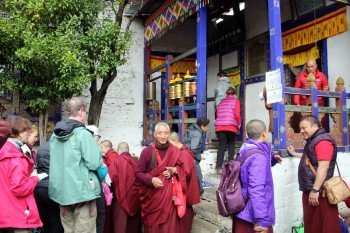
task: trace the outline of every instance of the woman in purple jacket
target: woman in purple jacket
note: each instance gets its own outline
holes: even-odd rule
[[[217,135],[219,142],[219,148],[217,154],[217,158],[216,167],[218,174],[221,174],[224,158],[226,147],[228,147],[228,161],[233,160],[235,149],[235,139],[236,135],[239,131],[241,123],[240,112],[240,104],[239,100],[235,96],[237,90],[233,87],[229,87],[226,92],[226,98],[222,100],[218,106],[216,114],[218,114],[214,124],[216,127],[215,131]]]
[[[265,124],[259,120],[252,120],[247,123],[246,130],[249,138],[243,143],[237,158],[238,161],[246,155],[250,150],[257,150],[257,152],[248,157],[242,165],[240,172],[240,177],[242,185],[242,193],[247,202],[245,208],[233,217],[233,226],[232,233],[254,232],[271,233],[273,232],[272,226],[275,222],[274,194],[273,187],[273,181],[272,177],[271,166],[275,165],[277,162],[281,162],[281,157],[278,155],[274,155],[271,149],[271,144],[267,143],[268,134]]]

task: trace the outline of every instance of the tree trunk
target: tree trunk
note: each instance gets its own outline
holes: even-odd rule
[[[46,134],[48,119],[48,112],[46,111],[40,111],[39,118],[39,133],[40,145],[41,145],[46,142]]]
[[[109,86],[114,80],[117,75],[117,71],[115,68],[114,72],[110,72],[107,79],[104,79],[99,90],[97,92],[97,84],[96,80],[92,81],[91,84],[90,91],[91,95],[91,99],[89,108],[88,123],[90,125],[94,125],[98,127],[103,104]]]
[[[93,93],[91,93],[91,100],[89,108],[88,123],[88,125],[94,125],[98,127],[103,104],[105,98],[106,92],[100,92],[101,90],[98,91]]]

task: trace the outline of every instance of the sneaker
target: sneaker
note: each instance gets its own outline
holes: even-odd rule
[[[209,188],[213,187],[213,185],[204,181],[202,181],[202,185],[203,189]]]

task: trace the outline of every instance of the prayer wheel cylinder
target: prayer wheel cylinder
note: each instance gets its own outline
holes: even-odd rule
[[[174,98],[175,100],[175,86],[173,85],[171,86],[169,86],[169,99],[173,100]]]
[[[182,84],[176,84],[175,87],[175,97],[176,99],[181,98],[182,94]]]
[[[155,100],[156,98],[156,83],[154,82],[147,82],[146,87],[146,100]]]
[[[183,96],[186,97],[190,97],[190,82],[187,82],[183,83]]]
[[[197,90],[196,82],[191,82],[190,85],[190,95],[196,95],[196,88]]]

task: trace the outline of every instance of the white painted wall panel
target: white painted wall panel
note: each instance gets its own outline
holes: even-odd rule
[[[349,69],[350,53],[350,30],[341,34],[327,39],[327,44],[328,52],[327,56],[328,62],[328,71],[330,90],[334,91],[334,89],[336,86],[336,81],[338,77],[343,77],[345,83],[345,87],[348,93],[350,89],[350,73]],[[350,15],[348,12],[347,15],[348,25],[350,22]],[[335,106],[335,100],[330,101],[331,106]],[[347,101],[347,106],[350,107],[350,100]],[[349,11],[350,7],[347,7],[347,11]]]

